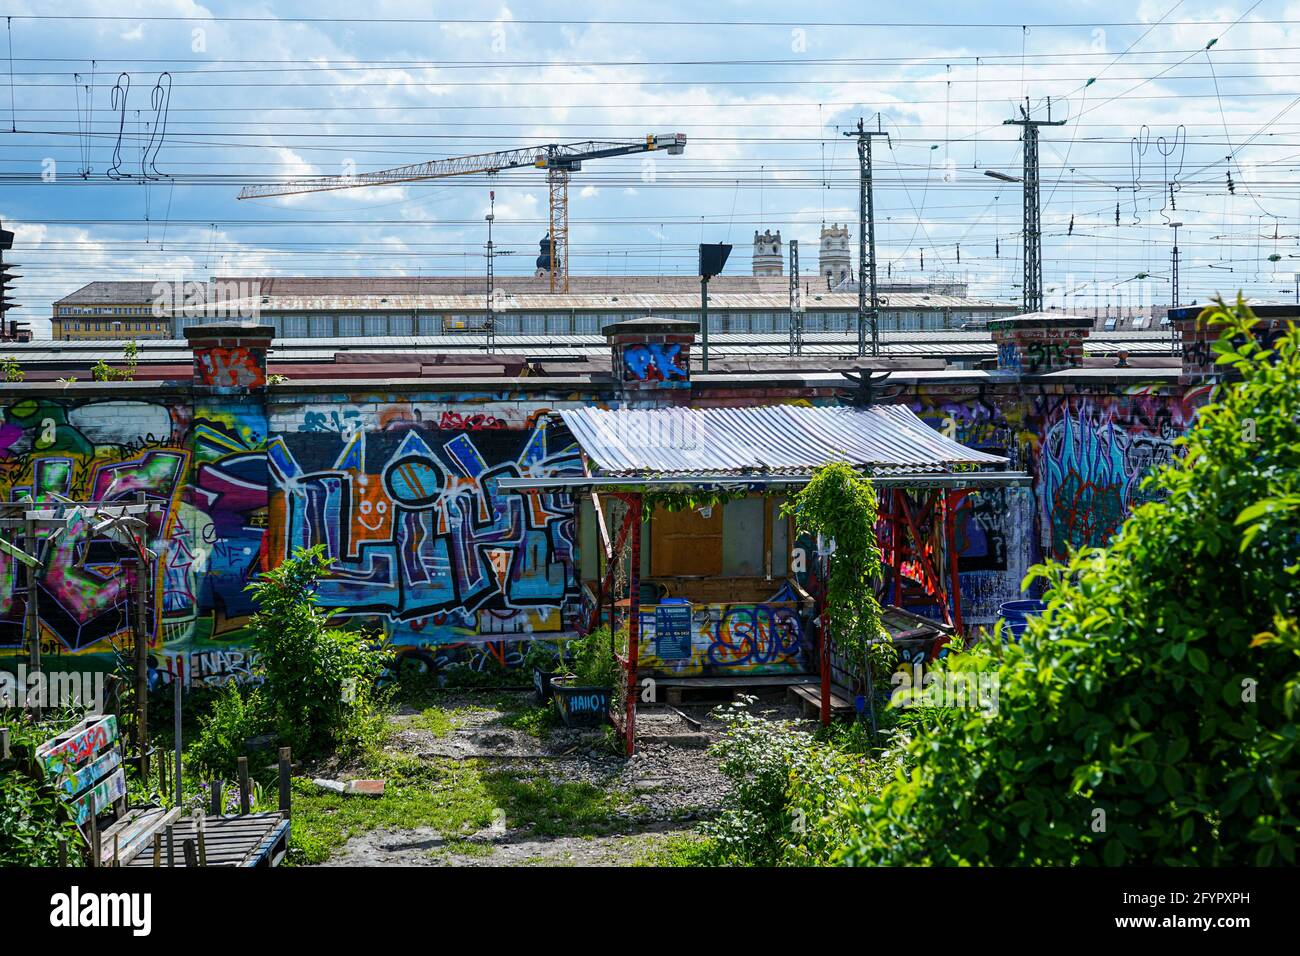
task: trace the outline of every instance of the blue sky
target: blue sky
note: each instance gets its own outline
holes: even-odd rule
[[[685,156],[605,160],[575,175],[571,194],[572,272],[693,274],[696,242],[729,240],[738,246],[728,271],[748,272],[753,230],[771,228],[800,241],[804,272],[815,269],[819,225],[856,217],[857,167],[854,146],[841,133],[861,115],[881,114],[892,143],[877,143],[875,168],[881,274],[896,279],[960,277],[982,296],[1019,298],[1021,187],[986,177],[984,170],[1020,173],[1019,131],[1001,124],[1028,95],[1035,115],[1068,120],[1042,133],[1044,260],[1049,301],[1076,308],[1169,301],[1170,221],[1180,221],[1183,302],[1241,288],[1261,298],[1290,299],[1300,261],[1300,192],[1296,188],[1300,3],[1153,2],[982,5],[920,2],[883,11],[868,5],[747,3],[306,3],[1,2],[11,91],[0,91],[0,217],[18,232],[21,314],[46,336],[50,301],[92,279],[265,274],[480,274],[489,189],[496,189],[498,247],[518,252],[497,262],[503,274],[529,270],[546,227],[545,176],[533,171],[252,202],[235,201],[242,183],[292,175],[329,175],[530,144],[686,132]],[[153,93],[171,74],[165,124]],[[114,88],[127,73],[126,111],[114,110]]]

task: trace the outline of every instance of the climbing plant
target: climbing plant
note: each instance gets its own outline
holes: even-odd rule
[[[875,531],[878,513],[876,492],[871,481],[846,463],[831,463],[817,469],[808,484],[783,506],[783,513],[792,516],[798,532],[820,537],[834,548],[829,559],[825,601],[827,625],[838,646],[854,660],[865,660],[869,640],[879,637],[881,609],[873,588],[881,573],[881,558]]]

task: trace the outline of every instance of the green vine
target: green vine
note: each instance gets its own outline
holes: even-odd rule
[[[750,492],[744,489],[729,490],[721,489],[693,489],[684,491],[660,490],[642,493],[642,518],[647,521],[656,509],[662,509],[668,511],[693,510],[704,508],[720,507],[732,501],[746,498]]]
[[[816,470],[808,484],[783,507],[783,513],[792,516],[799,532],[835,542],[826,583],[825,610],[828,629],[840,648],[853,659],[862,661],[868,667],[868,642],[881,634],[881,609],[873,588],[883,569],[875,529],[878,513],[876,492],[872,483],[845,462],[827,464]]]

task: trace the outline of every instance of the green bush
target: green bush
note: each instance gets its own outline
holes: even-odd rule
[[[1240,371],[1242,382],[1220,389],[1181,442],[1185,455],[1144,481],[1143,494],[1155,500],[1138,507],[1106,548],[1084,551],[1030,573],[1046,581],[1047,613],[1033,621],[1019,644],[982,646],[945,664],[954,670],[987,669],[999,680],[998,713],[921,729],[909,749],[916,769],[873,795],[845,802],[841,816],[853,834],[837,858],[859,864],[1229,865],[1295,863],[1300,806],[1300,730],[1295,721],[1300,653],[1295,612],[1300,605],[1300,508],[1291,506],[1300,490],[1300,332],[1293,329],[1266,352],[1253,343],[1253,316],[1240,300],[1234,309],[1221,304],[1202,316],[1220,329],[1219,362]]]
[[[731,780],[732,788],[721,813],[701,827],[708,841],[700,851],[710,865],[826,865],[849,834],[849,823],[837,812],[841,804],[879,788],[898,766],[902,750],[894,750],[888,759],[874,760],[834,745],[819,743],[812,734],[798,729],[793,721],[768,721],[749,712],[751,697],[715,712],[728,729],[711,751],[720,758],[720,770]],[[847,729],[835,736],[851,746],[860,742],[861,734]]]
[[[623,667],[615,656],[608,626],[602,626],[591,630],[586,636],[570,641],[567,647],[571,671],[576,677],[576,683],[581,686],[592,686],[621,688],[625,680]],[[628,638],[627,628],[621,628],[617,635],[619,653],[626,653]]]
[[[331,563],[320,546],[296,550],[292,556],[248,586],[260,608],[250,621],[252,639],[265,679],[259,695],[265,706],[266,725],[298,755],[308,757],[373,740],[379,721],[376,684],[384,666],[384,654],[370,635],[329,627],[330,614],[320,608],[315,600],[315,586],[329,571]]]
[[[237,775],[238,757],[246,756],[245,741],[266,732],[267,722],[264,705],[256,688],[245,691],[235,681],[230,681],[213,700],[207,713],[199,719],[199,734],[189,748],[189,756],[206,779],[235,780]]]
[[[35,723],[21,716],[13,717],[7,715],[0,722],[10,730],[11,759],[0,761],[0,867],[15,866],[30,867],[58,865],[59,842],[67,840],[70,862],[75,866],[79,849],[84,844],[67,801],[63,800],[32,758],[37,747],[58,732],[58,727]]]

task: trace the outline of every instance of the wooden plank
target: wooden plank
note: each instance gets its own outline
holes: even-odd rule
[[[723,689],[733,687],[787,686],[818,683],[818,678],[813,675],[787,675],[775,674],[729,677],[695,677],[673,678],[654,678],[657,687],[692,689]]]
[[[92,786],[108,776],[121,765],[122,760],[120,752],[115,748],[109,750],[78,770],[66,772],[58,781],[57,788],[66,797],[76,797]]]
[[[183,811],[179,807],[166,810],[160,807],[151,807],[134,817],[127,817],[110,827],[105,833],[112,836],[118,836],[119,852],[119,865],[128,865],[153,843],[155,834],[159,834],[166,826],[175,822]],[[123,822],[127,822],[126,826],[119,827]]]
[[[250,856],[249,861],[244,865],[249,866],[267,865],[272,866],[277,865],[287,849],[287,845],[290,828],[290,820],[284,820]],[[278,845],[283,843],[283,849]]]
[[[57,777],[62,775],[67,769],[77,767],[90,760],[118,739],[118,727],[115,715],[110,714],[100,718],[87,718],[74,727],[41,745],[36,752],[37,761],[47,774]]]
[[[76,822],[83,826],[92,814],[96,816],[118,799],[126,795],[127,788],[124,770],[120,768],[109,777],[97,784],[80,797],[71,802]]]

